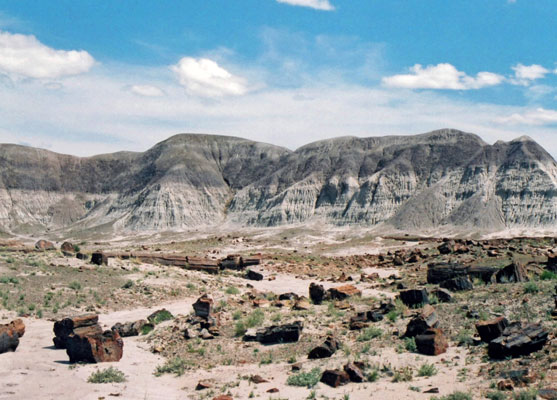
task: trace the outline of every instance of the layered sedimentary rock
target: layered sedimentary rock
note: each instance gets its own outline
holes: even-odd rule
[[[186,134],[174,136],[143,153],[124,152],[85,158],[74,157],[22,146],[0,144],[0,224],[7,230],[15,232],[27,229],[90,228],[118,231],[173,230],[232,222],[243,225],[270,226],[317,221],[338,225],[385,226],[406,230],[443,227],[471,228],[489,231],[516,228],[553,229],[557,223],[557,165],[551,156],[531,139],[524,137],[509,142],[485,143],[478,136],[454,130],[441,130],[421,135],[361,138],[346,137],[316,142],[293,151],[279,147],[231,137]]]

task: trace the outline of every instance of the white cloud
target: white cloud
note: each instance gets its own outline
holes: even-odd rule
[[[205,97],[219,97],[229,95],[233,95],[237,96],[247,93],[247,88],[245,80],[232,74],[225,69],[221,67],[214,61],[204,58],[198,58],[184,57],[175,65],[170,68],[177,76],[181,85],[185,87],[188,92],[193,95]]]
[[[452,64],[444,63],[423,67],[419,63],[410,68],[412,73],[408,74],[401,74],[383,78],[382,83],[389,87],[416,89],[439,89],[460,90],[479,89],[485,87],[497,85],[504,81],[504,77],[495,73],[485,72],[480,72],[474,77],[469,76],[465,73],[457,70]]]
[[[46,79],[59,78],[63,76],[74,75],[86,72],[94,65],[95,61],[91,55],[85,51],[69,50],[71,51],[57,50],[49,47],[38,41],[35,37],[30,35],[14,34],[7,32],[0,32],[0,72],[8,75],[14,78],[29,78]]]
[[[515,73],[514,78],[510,80],[512,84],[519,85],[528,86],[535,80],[544,78],[550,71],[544,67],[540,65],[535,64],[527,66],[520,64],[520,63],[512,67]]]
[[[277,2],[297,6],[307,7],[319,10],[330,11],[335,10],[334,5],[330,4],[329,0],[276,0]]]
[[[159,97],[164,95],[164,92],[159,88],[155,86],[149,85],[134,85],[129,88],[133,93],[134,93],[141,96],[150,97]]]
[[[538,109],[526,111],[521,113],[514,113],[507,117],[498,118],[498,122],[511,124],[532,125],[549,125],[557,123],[557,110],[550,110],[543,108],[536,108]]]

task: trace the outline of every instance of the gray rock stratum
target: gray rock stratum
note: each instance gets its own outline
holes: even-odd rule
[[[0,145],[0,222],[2,230],[15,233],[48,229],[102,229],[111,231],[178,230],[227,222],[247,226],[273,226],[309,222],[323,222],[335,225],[382,226],[411,230],[444,227],[469,228],[484,231],[524,228],[557,230],[557,164],[543,148],[527,137],[489,145],[475,135],[446,129],[420,135],[361,138],[344,137],[316,142],[292,151],[284,148],[233,137],[183,134],[174,136],[143,153],[124,152],[81,158],[18,145]]]

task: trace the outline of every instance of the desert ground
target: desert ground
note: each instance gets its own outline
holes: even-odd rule
[[[0,325],[20,318],[26,326],[16,349],[0,354],[0,399],[117,399],[433,399],[554,399],[557,392],[556,286],[557,278],[553,257],[557,256],[557,241],[551,237],[495,239],[453,239],[400,236],[382,237],[366,232],[356,235],[340,230],[325,235],[304,229],[276,229],[253,231],[152,235],[96,241],[86,238],[51,237],[55,249],[35,249],[36,237],[4,239],[0,245]],[[69,351],[53,346],[54,322],[86,314],[97,316],[102,330],[111,330],[115,324],[145,320],[132,336],[122,335],[123,353],[119,362],[70,362]],[[503,319],[518,329],[516,338],[523,338],[528,326],[538,327],[535,348],[523,351],[520,343],[513,347],[521,353],[493,357],[491,346],[479,336],[476,326]],[[186,256],[216,264],[230,255],[259,260],[256,265],[219,268],[216,273],[190,269],[187,265],[165,265],[133,254]],[[456,265],[468,271],[448,285],[433,282],[432,271],[436,265]],[[302,323],[295,339],[265,342],[263,331],[269,327],[294,326]],[[420,345],[425,328],[435,331],[431,355]],[[90,255],[99,251],[110,255],[105,265],[92,264]],[[408,301],[402,292],[414,290],[428,298]],[[117,371],[94,384],[94,372]],[[322,291],[322,299],[309,292],[311,284]],[[71,241],[73,249],[59,250],[64,241]],[[490,279],[484,279],[475,272],[490,270]],[[308,357],[316,349],[326,347],[319,357]],[[418,326],[418,336],[408,333],[411,324]],[[323,382],[326,370],[335,379]],[[201,313],[193,304],[205,305]]]

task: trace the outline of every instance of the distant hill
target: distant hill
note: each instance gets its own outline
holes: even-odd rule
[[[4,231],[15,232],[50,230],[63,228],[82,229],[99,227],[113,231],[178,230],[227,222],[247,226],[274,226],[318,221],[333,225],[382,226],[412,231],[440,227],[459,227],[481,231],[493,231],[511,228],[557,229],[557,164],[543,148],[527,137],[489,145],[475,135],[446,129],[420,135],[361,138],[344,137],[312,143],[293,151],[284,148],[233,137],[186,134],[175,135],[143,153],[124,152],[81,158],[18,145],[0,145],[0,225]]]

